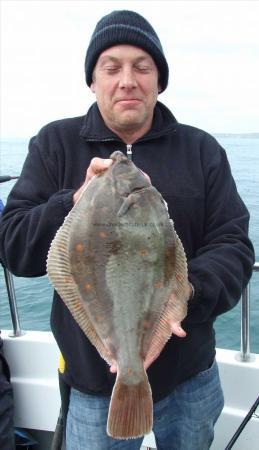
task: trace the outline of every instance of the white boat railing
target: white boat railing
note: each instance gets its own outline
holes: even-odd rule
[[[3,265],[3,268],[5,279],[6,288],[9,302],[9,305],[12,322],[13,328],[13,332],[9,334],[12,337],[18,337],[22,335],[23,333],[21,329],[18,311],[16,298],[14,285],[13,278],[12,274]]]

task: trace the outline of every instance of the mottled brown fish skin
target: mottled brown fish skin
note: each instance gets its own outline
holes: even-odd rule
[[[52,243],[48,259],[48,274],[54,286],[89,339],[109,364],[116,362],[117,368],[117,376],[111,399],[107,427],[108,434],[115,438],[125,439],[142,436],[151,430],[153,414],[152,396],[144,366],[148,366],[159,354],[171,335],[170,323],[182,320],[186,316],[187,268],[184,250],[169,218],[165,204],[161,196],[138,168],[120,152],[115,152],[110,156],[114,161],[105,173],[92,180],[72,210]]]

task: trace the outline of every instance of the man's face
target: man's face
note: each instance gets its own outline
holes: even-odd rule
[[[97,61],[94,71],[91,89],[95,94],[98,105],[103,118],[107,126],[114,131],[120,133],[140,132],[146,133],[151,126],[154,107],[156,103],[159,89],[158,78],[158,70],[154,61],[151,56],[142,49],[129,45],[119,45],[110,48],[101,53]]]

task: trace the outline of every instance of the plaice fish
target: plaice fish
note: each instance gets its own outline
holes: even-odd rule
[[[153,409],[152,394],[145,369],[155,360],[172,334],[172,324],[180,323],[186,315],[188,286],[187,265],[183,247],[174,229],[173,223],[170,219],[163,198],[142,173],[125,155],[118,151],[110,155],[113,162],[105,172],[92,179],[56,234],[49,251],[47,263],[47,272],[54,287],[83,331],[107,363],[117,367],[117,375],[111,398],[107,424],[107,433],[114,438],[121,439],[136,438],[151,431],[153,420]]]

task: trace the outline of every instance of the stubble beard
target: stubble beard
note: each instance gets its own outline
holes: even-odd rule
[[[111,124],[113,129],[116,130],[116,129],[121,132],[124,131],[130,132],[130,131],[134,132],[140,129],[144,126],[148,119],[148,115],[146,114],[142,114],[136,112],[134,115],[130,110],[129,112],[125,112],[121,114],[115,113],[117,114],[111,114],[110,121]]]

